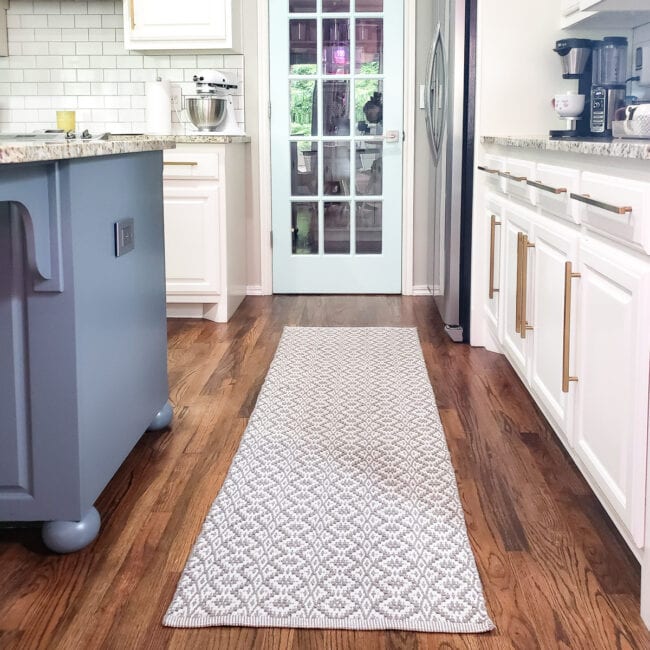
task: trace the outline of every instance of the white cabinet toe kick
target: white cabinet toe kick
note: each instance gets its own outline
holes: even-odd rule
[[[650,178],[647,161],[615,160],[584,156],[489,147],[476,173],[475,233],[476,267],[474,278],[472,342],[501,351],[511,363],[642,566],[641,610],[644,621],[650,626],[650,483],[647,479],[650,354]]]

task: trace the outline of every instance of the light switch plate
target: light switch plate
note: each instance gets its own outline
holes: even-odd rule
[[[119,221],[114,224],[115,242],[115,254],[117,258],[133,250],[135,245],[134,220],[133,218],[128,218]]]

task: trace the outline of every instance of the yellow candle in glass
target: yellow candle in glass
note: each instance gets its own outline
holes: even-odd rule
[[[75,130],[75,126],[76,118],[75,111],[56,111],[56,120],[57,128],[66,131],[66,132]]]

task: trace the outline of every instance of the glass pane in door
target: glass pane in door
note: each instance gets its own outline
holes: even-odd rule
[[[328,136],[350,136],[350,85],[349,81],[340,81],[323,81],[323,135]]]
[[[318,143],[311,141],[295,141],[290,143],[291,147],[291,194],[294,196],[314,196],[318,194]]]
[[[322,0],[322,10],[324,13],[341,12],[348,12],[350,9],[350,0]]]
[[[323,142],[323,193],[326,195],[350,195],[350,146],[349,142]]]
[[[318,214],[318,202],[292,202],[291,207],[291,236],[292,254],[303,255],[317,255],[319,251]]]
[[[333,18],[331,19],[323,19],[322,23],[323,29],[323,64],[324,74],[331,75],[349,74],[350,70],[350,36],[349,34],[350,22],[349,18]]]
[[[383,192],[383,167],[382,163],[383,143],[375,141],[357,141],[356,145],[355,168],[356,173],[355,182],[356,194],[364,196],[381,196]]]
[[[318,131],[317,112],[317,104],[316,81],[307,79],[294,80],[290,82],[290,136],[308,136],[317,135]]]
[[[292,13],[303,13],[316,12],[317,8],[317,0],[289,0],[289,11]]]
[[[357,254],[382,254],[382,213],[383,205],[381,201],[360,201],[356,203],[356,250]]]
[[[382,12],[384,3],[383,0],[356,0],[355,4],[355,8],[357,12]]]
[[[356,72],[362,74],[379,74],[383,72],[383,19],[364,18],[356,22],[356,41],[355,58],[356,62],[355,67]]]
[[[378,79],[356,79],[355,96],[355,122],[358,134],[370,136],[379,135],[383,133],[383,82]]]
[[[324,202],[324,254],[350,254],[350,202]]]
[[[313,19],[293,19],[289,21],[290,51],[289,72],[292,74],[317,74],[318,70],[317,41],[317,21]]]

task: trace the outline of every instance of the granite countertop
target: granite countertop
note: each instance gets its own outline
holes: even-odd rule
[[[645,160],[650,160],[650,140],[620,139],[605,142],[589,141],[552,140],[547,136],[480,136],[481,143],[549,151],[632,159]]]
[[[174,142],[155,137],[141,140],[112,138],[108,140],[72,141],[29,141],[3,140],[0,133],[0,164],[9,164],[50,161],[79,158],[121,154],[168,149],[175,148]]]
[[[164,142],[170,142],[175,144],[186,143],[221,144],[243,144],[251,142],[250,136],[244,134],[238,135],[231,135],[205,132],[205,134],[193,133],[189,134],[163,135],[131,134],[110,135],[110,139],[121,139],[131,141],[146,141],[153,138]]]

